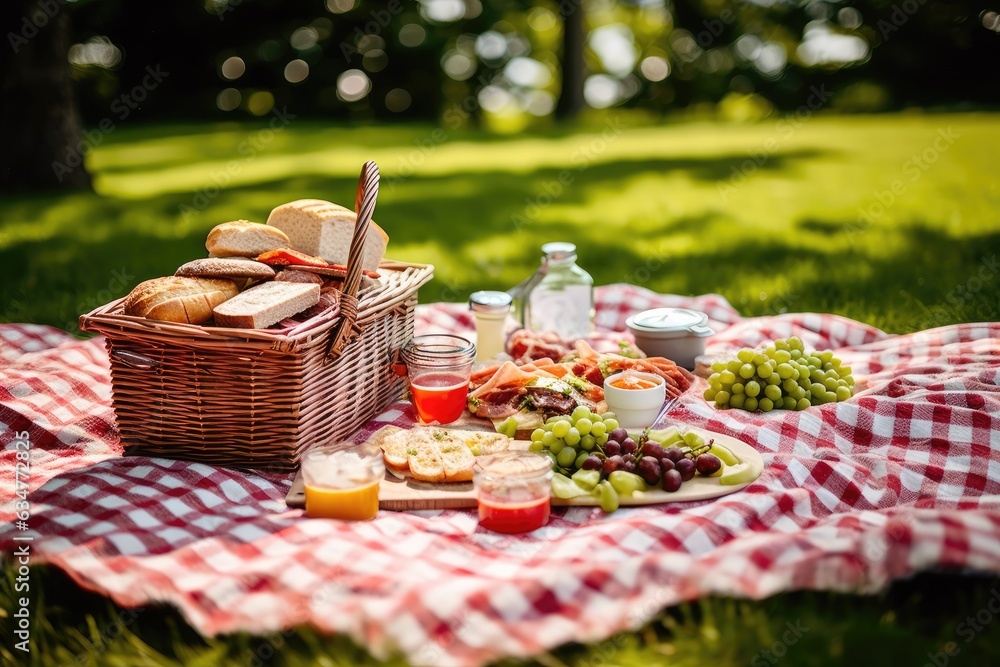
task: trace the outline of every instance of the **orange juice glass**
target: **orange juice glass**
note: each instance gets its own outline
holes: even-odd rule
[[[382,453],[378,447],[357,446],[349,443],[311,450],[302,458],[302,470],[305,487],[306,513],[308,517],[347,520],[370,520],[377,514],[379,506],[378,489],[385,472]]]
[[[410,382],[411,400],[422,423],[446,424],[456,421],[466,408],[469,382],[471,371],[476,355],[475,345],[463,337],[447,334],[414,337],[403,349],[402,355]]]

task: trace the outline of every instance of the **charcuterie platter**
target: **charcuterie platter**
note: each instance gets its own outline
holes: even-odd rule
[[[379,488],[379,508],[395,511],[475,508],[477,503],[472,480],[453,482],[429,482],[416,479],[410,474],[388,470]],[[729,485],[720,484],[719,478],[696,475],[676,492],[669,493],[661,489],[637,491],[630,496],[621,497],[620,503],[622,507],[709,500],[740,491],[752,482]],[[761,456],[753,447],[730,436],[693,428],[688,430],[704,438],[727,448],[742,461],[763,468]],[[589,494],[567,499],[552,496],[552,506],[599,506],[599,499]],[[288,507],[303,507],[305,502],[304,487],[301,475],[297,475],[286,498]],[[510,448],[518,450],[527,450],[531,442],[524,440],[511,440]]]

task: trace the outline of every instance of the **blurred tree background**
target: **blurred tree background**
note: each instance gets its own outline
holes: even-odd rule
[[[1000,53],[1000,15],[985,2],[916,0],[570,0],[531,2],[516,0],[385,0],[202,0],[198,2],[137,3],[120,0],[29,0],[4,3],[9,46],[3,57],[5,103],[39,71],[66,68],[77,90],[47,97],[51,106],[77,97],[84,128],[128,115],[139,121],[211,120],[259,117],[285,107],[298,116],[347,121],[433,120],[450,129],[470,125],[501,133],[516,132],[612,107],[627,107],[655,119],[672,114],[705,115],[732,121],[750,121],[808,103],[815,86],[837,91],[828,108],[842,112],[876,112],[910,108],[994,108],[1000,101],[1000,89],[991,73]],[[18,59],[19,43],[39,50],[27,35],[37,29],[53,54],[66,50],[66,62]],[[45,123],[44,114],[22,110],[20,121]],[[150,90],[150,70],[164,72],[161,88]],[[71,135],[78,128],[69,117],[61,130]],[[51,142],[61,150],[70,142]],[[72,184],[87,187],[86,178]]]

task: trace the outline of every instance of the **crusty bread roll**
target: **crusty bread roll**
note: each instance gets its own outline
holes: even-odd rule
[[[178,276],[207,277],[253,279],[266,280],[275,277],[275,271],[268,265],[242,257],[240,258],[203,258],[190,261],[178,268],[174,275]]]
[[[126,298],[124,305],[125,314],[158,320],[181,323],[201,324],[211,319],[213,309],[239,293],[235,283],[229,280],[171,276],[147,280],[136,286]]]
[[[277,228],[244,220],[223,223],[213,228],[209,233],[206,240],[206,247],[212,257],[226,257],[239,256],[256,258],[260,254],[267,251],[290,247],[290,241],[286,234]]]
[[[282,230],[288,237],[294,249],[313,255],[317,255],[332,263],[347,264],[351,242],[356,222],[356,215],[353,211],[328,201],[307,199],[290,202],[275,208],[268,217],[267,225]],[[367,235],[363,253],[362,268],[376,272],[385,252],[389,238],[385,231],[372,221]]]
[[[320,299],[320,286],[316,284],[281,282],[272,281],[261,284],[248,289],[214,309],[215,323],[225,327],[261,329],[268,327],[317,304]]]

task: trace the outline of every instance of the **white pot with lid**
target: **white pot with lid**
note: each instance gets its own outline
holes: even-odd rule
[[[677,365],[690,370],[695,369],[695,357],[704,354],[706,339],[715,332],[707,325],[708,319],[706,313],[684,308],[656,308],[638,313],[629,317],[626,322],[627,327],[634,336],[638,347],[649,357],[663,357],[674,361]]]

